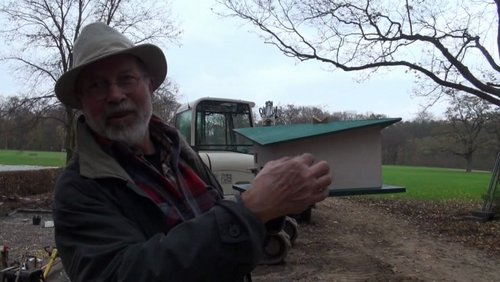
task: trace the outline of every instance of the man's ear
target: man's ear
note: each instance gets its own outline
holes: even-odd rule
[[[152,79],[149,79],[148,87],[150,91],[151,95],[153,95],[155,88],[154,90],[153,81]]]

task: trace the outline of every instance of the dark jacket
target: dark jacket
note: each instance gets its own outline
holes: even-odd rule
[[[164,215],[158,206],[139,188],[131,181],[130,177],[120,165],[100,148],[81,118],[77,127],[77,141],[78,151],[59,178],[56,187],[54,203],[55,238],[57,247],[65,269],[72,281],[231,281],[239,281],[256,266],[261,256],[263,242],[266,232],[264,226],[257,217],[237,201],[219,200],[213,208],[201,216],[184,222],[169,230],[166,225]],[[182,144],[183,155],[194,170],[205,179],[212,176],[195,153],[186,144]]]

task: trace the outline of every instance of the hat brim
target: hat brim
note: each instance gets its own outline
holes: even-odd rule
[[[121,51],[105,54],[68,71],[63,74],[57,81],[54,88],[57,98],[64,104],[76,109],[81,109],[81,103],[77,96],[77,92],[75,86],[80,72],[86,67],[102,59],[117,55],[128,54],[136,57],[143,62],[151,76],[153,85],[153,91],[157,89],[162,84],[166,77],[167,73],[167,63],[164,54],[160,48],[151,44],[141,44]]]

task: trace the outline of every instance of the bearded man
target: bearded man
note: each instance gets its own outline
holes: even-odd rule
[[[64,267],[72,281],[243,281],[258,263],[266,236],[266,224],[287,214],[296,214],[327,197],[331,176],[326,162],[316,162],[311,154],[279,159],[266,164],[252,182],[249,190],[231,199],[225,199],[219,184],[198,156],[187,144],[175,128],[170,127],[152,113],[152,94],[166,78],[167,64],[164,54],[159,47],[151,44],[135,45],[121,33],[103,23],[94,23],[83,28],[74,45],[74,66],[59,78],[55,86],[55,93],[62,103],[81,111],[76,128],[77,151],[57,181],[53,209],[56,245]]]

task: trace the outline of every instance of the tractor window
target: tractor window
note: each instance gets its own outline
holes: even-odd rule
[[[251,141],[237,134],[233,130],[234,128],[251,127],[251,110],[248,104],[234,102],[218,101],[201,101],[196,108],[196,146],[198,150],[227,150],[248,152],[251,146]]]
[[[177,115],[175,122],[175,126],[186,139],[187,140],[190,145],[191,143],[191,123],[192,117],[191,119],[192,114],[192,110],[188,110],[181,113]]]

